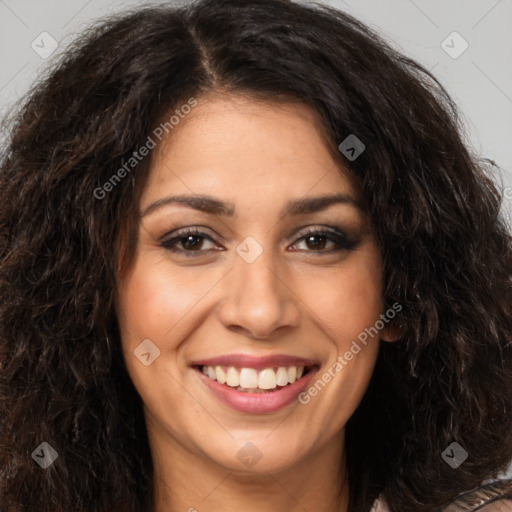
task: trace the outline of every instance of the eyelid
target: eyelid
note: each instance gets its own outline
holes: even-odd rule
[[[317,225],[313,225],[302,229],[293,236],[298,239],[303,237],[311,233],[313,234],[320,233],[338,235],[342,237],[347,237],[346,233],[339,228],[333,226],[323,225],[321,226]]]
[[[211,230],[205,226],[196,225],[173,229],[167,232],[159,238],[159,243],[164,243],[174,239],[184,237],[188,235],[203,236],[212,240],[218,239],[224,243],[225,243],[220,236],[216,235],[212,235],[210,232]]]

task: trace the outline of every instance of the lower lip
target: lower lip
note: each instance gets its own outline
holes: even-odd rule
[[[318,368],[313,366],[307,374],[297,381],[278,390],[264,393],[253,393],[236,391],[236,389],[220,383],[205,376],[200,370],[196,369],[198,375],[209,388],[223,403],[240,412],[256,414],[270,413],[280,410],[296,401],[299,394],[307,387],[308,383],[318,370]]]

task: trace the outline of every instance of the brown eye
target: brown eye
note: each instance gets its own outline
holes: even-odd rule
[[[177,235],[162,241],[160,245],[165,248],[173,252],[180,253],[190,256],[194,256],[212,249],[212,247],[204,249],[204,244],[210,242],[215,246],[214,241],[205,233],[196,229],[187,229],[177,233]],[[190,254],[192,253],[199,253],[197,254]]]
[[[187,250],[195,250],[200,249],[203,244],[204,239],[200,236],[194,235],[190,235],[181,238],[177,241]]]
[[[327,253],[336,251],[353,249],[358,244],[357,240],[350,239],[346,234],[335,228],[335,231],[330,231],[314,229],[298,234],[302,236],[294,243],[292,247],[295,247],[302,242],[306,247],[304,250],[308,252],[318,252]]]
[[[325,236],[321,235],[307,235],[309,236],[303,238],[306,244],[310,248],[315,249],[313,250],[325,249],[326,244],[328,240],[329,239]]]

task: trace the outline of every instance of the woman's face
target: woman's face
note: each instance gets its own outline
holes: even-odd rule
[[[285,470],[314,459],[319,453],[341,455],[344,426],[360,402],[369,382],[377,355],[379,336],[366,336],[366,343],[361,343],[361,333],[378,323],[382,312],[380,254],[356,192],[345,172],[333,161],[313,111],[304,106],[263,104],[236,97],[199,98],[197,106],[177,124],[156,149],[147,187],[142,195],[138,245],[132,265],[119,281],[117,309],[127,370],[142,399],[153,453],[170,453],[230,469],[257,472]]]

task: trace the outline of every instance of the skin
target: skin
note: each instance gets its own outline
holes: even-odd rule
[[[332,157],[315,112],[301,105],[263,103],[240,97],[218,95],[198,98],[198,104],[153,152],[149,179],[139,204],[142,214],[156,201],[171,195],[207,194],[234,206],[234,216],[206,213],[178,203],[170,203],[141,216],[138,244],[132,265],[119,278],[116,306],[127,370],[142,399],[154,466],[155,512],[200,511],[293,511],[327,512],[348,510],[348,490],[344,459],[344,427],[365,393],[375,364],[379,341],[376,336],[307,404],[294,403],[274,413],[251,414],[235,411],[217,399],[190,365],[191,361],[229,354],[271,355],[285,354],[318,360],[320,377],[366,328],[375,324],[383,311],[381,256],[354,185],[348,175]],[[344,194],[354,201],[335,204],[316,212],[283,217],[281,213],[289,200],[335,193]],[[335,251],[336,239],[300,235],[304,227],[325,228],[332,225],[343,231],[356,246]],[[134,356],[134,349],[147,338],[159,348],[161,354],[147,367]],[[183,227],[196,227],[210,238],[183,239],[174,244],[179,253],[161,245]],[[255,239],[264,252],[250,264],[235,251],[248,235]],[[262,457],[249,469],[236,455],[248,441],[260,451]],[[387,326],[379,335],[386,341],[395,339]]]

